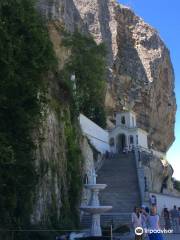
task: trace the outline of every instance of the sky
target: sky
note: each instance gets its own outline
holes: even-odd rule
[[[174,175],[173,175],[176,179],[180,180],[180,66],[178,66],[180,59],[180,0],[117,0],[122,4],[124,4],[131,7],[138,16],[142,17],[145,21],[151,25],[156,29],[157,29],[162,39],[166,45],[169,49],[171,54],[171,58],[173,65],[175,73],[175,88],[177,103],[176,124],[175,129],[175,133],[176,139],[174,143],[169,150],[167,154],[167,159],[172,165],[174,169]],[[167,126],[161,126],[165,129]]]

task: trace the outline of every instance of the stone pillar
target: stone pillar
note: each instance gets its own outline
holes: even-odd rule
[[[99,190],[97,189],[93,189],[92,192],[93,190],[91,202],[91,206],[99,206],[100,205],[99,200]]]
[[[100,214],[93,214],[92,217],[92,221],[91,232],[91,236],[102,236],[102,233],[100,223]]]

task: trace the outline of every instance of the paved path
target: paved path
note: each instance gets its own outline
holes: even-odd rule
[[[165,240],[180,240],[180,234],[168,234],[164,236]]]
[[[164,240],[180,240],[180,234],[167,234],[163,236],[164,238]]]
[[[164,235],[164,240],[180,240],[180,233],[178,234],[170,234]],[[114,239],[121,240],[134,240],[134,236],[121,236]]]

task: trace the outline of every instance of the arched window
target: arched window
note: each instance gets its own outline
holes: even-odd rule
[[[126,116],[122,116],[121,119],[121,124],[125,125],[126,122],[125,117]]]
[[[136,126],[135,125],[135,120],[133,116],[132,118],[132,127]]]
[[[110,146],[114,146],[115,144],[114,138],[110,138],[109,142]]]
[[[139,143],[138,139],[138,135],[136,135],[136,142],[137,146]]]
[[[83,178],[83,184],[88,184],[89,181],[88,176],[86,173]]]
[[[130,144],[134,144],[134,139],[132,135],[130,135],[129,140]]]

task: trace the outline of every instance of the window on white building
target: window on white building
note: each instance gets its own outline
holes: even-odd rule
[[[88,175],[86,173],[83,178],[83,182],[84,184],[88,184],[89,182]]]
[[[114,138],[110,138],[109,142],[110,146],[114,146],[115,144]]]
[[[132,118],[132,127],[136,126],[135,125],[135,121],[133,116]]]
[[[132,135],[131,134],[129,138],[130,144],[134,144],[134,139]]]
[[[136,135],[136,144],[138,145],[139,144],[138,135]]]
[[[126,121],[125,116],[122,116],[121,119],[121,124],[125,125],[126,123]]]

